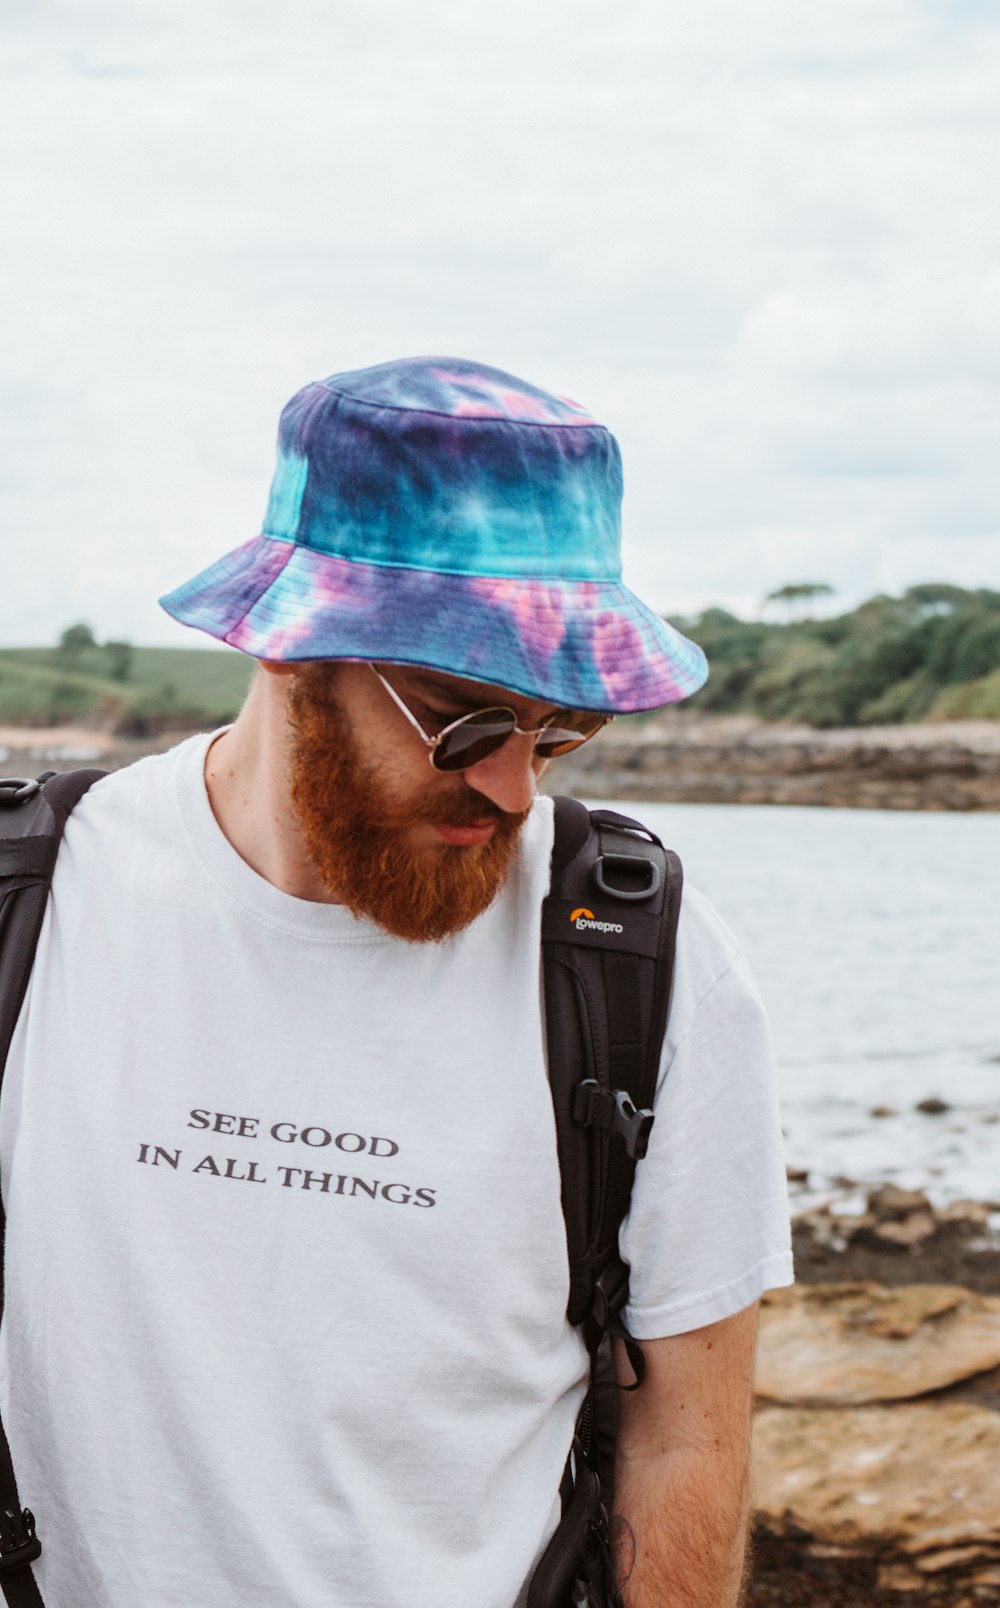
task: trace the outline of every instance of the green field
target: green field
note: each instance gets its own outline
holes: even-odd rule
[[[910,588],[899,597],[879,595],[844,615],[745,621],[718,607],[673,623],[705,648],[711,668],[710,681],[685,707],[721,713],[749,713],[768,721],[793,721],[821,728],[948,719],[1000,719],[1000,592],[929,582]],[[221,723],[233,718],[245,694],[254,661],[234,650],[143,648],[124,643],[97,645],[85,625],[65,631],[61,647],[0,649],[0,723],[37,726],[80,722],[132,737]],[[830,589],[800,586],[783,589],[791,606],[800,595]]]
[[[81,722],[128,735],[146,735],[161,730],[222,723],[233,717],[243,699],[254,663],[238,651],[133,647],[127,678],[118,680],[111,674],[107,650],[94,647],[68,658],[59,648],[0,648],[0,723],[37,726]]]

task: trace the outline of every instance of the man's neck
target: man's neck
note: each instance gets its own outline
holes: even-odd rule
[[[218,825],[234,849],[251,868],[280,891],[301,899],[325,903],[339,902],[323,887],[309,858],[299,825],[291,804],[287,726],[283,690],[276,678],[258,673],[236,722],[210,745],[205,764],[205,781],[209,800]]]

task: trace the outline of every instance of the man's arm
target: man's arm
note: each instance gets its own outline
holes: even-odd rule
[[[757,1304],[727,1319],[685,1334],[641,1343],[646,1365],[644,1383],[633,1392],[619,1392],[620,1422],[611,1536],[618,1585],[627,1608],[736,1608],[742,1597],[750,1500],[749,1446]],[[634,1377],[618,1342],[615,1359],[622,1383]]]

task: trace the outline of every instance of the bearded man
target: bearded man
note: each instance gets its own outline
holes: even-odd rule
[[[536,794],[541,773],[618,713],[660,707],[694,691],[707,673],[701,653],[621,585],[619,560],[620,457],[613,437],[576,404],[479,364],[412,358],[310,384],[285,408],[264,532],[164,600],[169,613],[253,656],[261,665],[236,723],[95,783],[68,822],[33,975],[8,1058],[0,1134],[7,1223],[2,1409],[23,1499],[46,1520],[36,1578],[49,1608],[515,1608],[558,1520],[560,1486],[588,1373],[585,1347],[566,1319],[568,1267],[539,988],[540,909],[549,883],[552,803]],[[787,1210],[770,1045],[759,1000],[736,941],[705,899],[686,887],[654,1132],[620,1240],[631,1274],[627,1324],[646,1356],[644,1383],[623,1399],[613,1525],[618,1581],[627,1608],[733,1608],[740,1594],[748,1504],[747,1444],[756,1304],[764,1288],[790,1281]]]

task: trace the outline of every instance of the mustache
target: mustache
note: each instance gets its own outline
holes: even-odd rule
[[[400,828],[423,823],[444,823],[461,826],[469,826],[489,821],[501,830],[510,833],[517,831],[528,817],[529,810],[512,813],[503,810],[493,801],[466,786],[460,791],[443,793],[435,789],[429,789],[407,802],[399,811],[383,812],[373,816],[373,823],[385,828]]]

